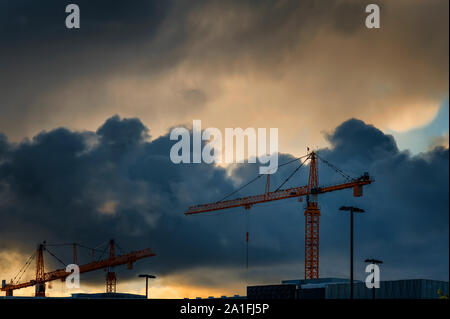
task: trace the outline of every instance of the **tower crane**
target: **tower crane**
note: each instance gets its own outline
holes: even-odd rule
[[[274,191],[270,192],[270,176],[268,173],[265,193],[256,195],[228,200],[222,200],[217,202],[206,204],[202,204],[189,207],[184,215],[191,215],[237,207],[243,207],[248,210],[254,205],[262,203],[269,202],[291,198],[298,198],[299,203],[306,196],[305,223],[305,279],[315,279],[319,278],[319,223],[320,211],[317,199],[317,195],[345,189],[353,189],[353,196],[358,197],[363,196],[363,186],[371,184],[374,180],[367,173],[357,178],[353,178],[346,174],[329,162],[319,156],[315,151],[311,151],[306,155],[296,159],[304,159],[294,172]],[[318,162],[318,158],[346,178],[346,182],[329,186],[319,187]],[[308,185],[282,189],[281,188],[287,181],[308,160],[310,160]],[[246,186],[262,175],[258,175],[254,180],[243,186]],[[248,233],[247,231],[246,240],[248,246]]]
[[[44,266],[44,251],[46,251],[62,263],[65,264],[49,250],[47,246],[60,246],[73,245],[73,256],[74,264],[77,264],[78,259],[76,246],[80,246],[91,250],[92,254],[92,260],[90,263],[79,265],[79,274],[102,269],[107,270],[106,281],[106,292],[116,292],[116,276],[112,269],[113,267],[126,264],[128,269],[132,269],[132,264],[138,260],[156,255],[148,248],[141,250],[134,251],[120,255],[115,256],[115,242],[112,238],[109,242],[109,257],[95,261],[94,254],[98,249],[86,247],[76,243],[70,244],[56,244],[50,245],[45,242],[39,244],[34,255],[31,256],[16,276],[23,274],[34,258],[36,258],[36,274],[35,279],[20,283],[14,283],[15,277],[9,284],[3,279],[0,291],[5,291],[7,296],[13,296],[13,290],[35,286],[35,297],[45,297],[45,286],[47,282],[59,279],[63,282],[72,272],[66,272],[66,268],[54,270],[46,273]]]

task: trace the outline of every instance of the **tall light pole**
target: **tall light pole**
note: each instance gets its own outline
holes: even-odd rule
[[[156,278],[156,276],[147,274],[140,274],[139,277],[144,278],[146,278],[146,299],[148,299],[148,280],[149,278],[152,279]]]
[[[348,206],[342,206],[338,210],[345,211],[350,211],[350,299],[353,299],[354,295],[354,286],[353,265],[353,237],[354,221],[353,214],[356,213],[362,213],[366,212],[362,209],[356,207]]]
[[[380,260],[374,259],[366,259],[365,262],[367,263],[374,264],[378,265],[384,263]],[[375,284],[372,288],[372,299],[375,300]],[[375,283],[375,275],[374,277],[374,285]]]

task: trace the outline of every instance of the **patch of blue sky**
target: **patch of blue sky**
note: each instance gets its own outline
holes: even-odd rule
[[[444,136],[449,133],[449,100],[447,97],[442,103],[438,112],[434,119],[429,123],[427,125],[404,132],[397,132],[390,130],[386,130],[385,133],[393,135],[400,150],[408,150],[413,154],[417,154],[428,151],[435,138]]]

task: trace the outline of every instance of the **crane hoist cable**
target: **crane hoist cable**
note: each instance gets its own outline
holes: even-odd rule
[[[79,247],[87,249],[91,251],[96,251],[101,252],[102,250],[94,248],[89,247],[81,244],[75,243],[75,245],[77,245]]]
[[[79,247],[87,249],[91,251],[93,250],[95,251],[102,252],[102,250],[98,249],[97,248],[105,244],[106,243],[103,243],[100,245],[94,248],[90,247],[77,243],[49,243],[51,244],[46,243],[45,246],[71,246],[75,245]]]
[[[103,243],[94,248],[93,247],[89,247],[85,245],[79,243],[73,242],[75,243],[46,243],[46,247],[50,246],[54,247],[65,246],[74,246],[86,249],[87,250],[92,254],[92,261],[94,261],[94,258],[95,252],[101,252],[102,254],[98,260],[100,260],[107,247],[104,250],[96,249],[101,246],[109,242],[107,241]]]
[[[20,274],[27,266],[30,262],[32,258],[33,259],[35,255],[36,254],[32,254],[26,261],[24,265],[20,268],[18,272],[12,280],[14,283],[16,279]]]
[[[28,268],[31,264],[32,261],[35,257],[36,253],[34,253],[28,258],[26,262],[21,268],[14,278],[11,280],[15,283],[18,283],[25,273]],[[16,278],[18,278],[17,280],[16,282]]]
[[[346,180],[351,181],[355,180],[355,178],[350,176],[351,175],[347,174],[340,169],[334,165],[332,164],[328,161],[321,157],[316,153],[317,158],[318,158],[327,165],[334,170],[343,176]]]
[[[304,164],[309,158],[308,156],[303,162],[301,162],[299,166],[285,179],[275,191],[276,191],[280,190],[283,185],[294,175],[295,175],[295,174]]]
[[[249,222],[250,224],[249,215],[249,209],[245,210],[246,218],[246,268],[248,271],[249,265]]]
[[[254,182],[264,175],[262,174],[258,174],[258,175],[247,183],[240,187],[234,191],[230,193],[220,200],[216,202],[219,203],[223,201],[233,195],[237,193],[241,190]],[[278,168],[285,166],[305,157],[309,157],[309,154],[303,156],[295,158],[286,162],[282,164],[278,165]]]
[[[66,244],[46,244],[46,246],[69,246],[75,245],[90,250],[102,252],[102,253],[99,258],[99,261],[103,256],[103,255],[108,247],[108,245],[105,246],[104,250],[101,250],[76,243],[72,243],[68,244],[64,243]],[[65,263],[53,253],[47,248],[49,247],[45,247],[45,250],[53,257],[59,262],[66,267],[68,265]],[[123,251],[123,250],[116,242],[115,244],[119,249],[122,253]]]
[[[308,159],[309,158],[309,154],[305,155],[297,158],[295,158],[280,165],[277,167],[279,168],[297,161],[300,159],[305,158],[304,160],[288,177],[276,190],[277,191],[299,170]],[[247,276],[248,278],[249,258],[249,233],[250,221],[249,212],[248,208],[245,212],[246,220],[246,262]],[[242,186],[237,190],[231,193],[221,200],[222,201],[227,198],[243,189],[244,188],[258,179],[262,176],[261,174],[257,175],[254,179]]]
[[[236,190],[227,195],[223,198],[216,203],[218,203],[223,201],[233,195],[237,193],[244,188],[252,183],[264,175],[259,174],[253,179],[249,182],[242,186]]]
[[[246,261],[247,275],[248,277],[249,259],[249,211],[247,208],[246,213]],[[287,177],[275,191],[278,191],[285,183],[289,181],[289,180],[304,164],[309,158],[309,155],[305,155],[307,156],[302,156],[301,158],[297,158],[281,165],[279,167],[286,165],[298,160],[304,157],[306,157],[303,162],[301,162],[299,166]]]
[[[102,260],[101,259],[106,251],[108,247],[108,246],[107,244],[102,252],[102,254],[100,255],[98,260]]]
[[[305,159],[290,175],[277,189],[278,190],[295,174],[306,161],[309,157],[309,154],[306,154],[306,155],[292,159],[282,164],[278,165],[278,168],[288,165],[297,161],[301,159],[306,158]],[[245,220],[246,228],[246,267],[248,270],[249,262],[249,213],[247,209],[246,212],[246,222]],[[223,201],[233,195],[237,193],[263,176],[263,174],[258,174],[257,176],[248,182],[232,192],[227,195],[217,202],[218,203]]]
[[[125,250],[123,249],[122,248],[116,241],[115,244],[117,248],[118,248],[120,253],[125,253]]]
[[[68,265],[65,263],[54,254],[46,247],[45,246],[45,250],[53,257],[59,262],[66,267]]]

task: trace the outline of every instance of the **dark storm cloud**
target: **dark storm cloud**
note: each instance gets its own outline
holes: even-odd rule
[[[379,155],[392,155],[399,152],[393,137],[385,134],[381,131],[370,125],[367,125],[360,120],[352,119],[339,126],[332,134],[328,135],[328,139],[333,146],[333,149],[340,155],[344,157],[360,157],[361,160],[372,160],[383,157]],[[350,137],[352,143],[348,143]]]
[[[230,178],[224,169],[204,164],[173,164],[168,156],[172,142],[165,136],[149,142],[149,130],[137,119],[121,119],[116,116],[109,119],[95,132],[74,132],[63,128],[40,133],[31,140],[14,145],[8,144],[4,136],[0,141],[3,159],[0,163],[0,216],[2,227],[0,238],[1,250],[31,253],[36,243],[45,239],[49,242],[79,242],[92,247],[113,237],[125,251],[151,246],[158,256],[136,264],[137,270],[145,266],[160,275],[178,273],[199,267],[239,268],[244,265],[245,214],[250,214],[250,253],[251,267],[303,262],[303,237],[304,227],[303,204],[290,200],[256,206],[249,211],[236,208],[219,214],[185,217],[183,213],[189,205],[216,201],[232,191],[236,185],[257,175],[258,165],[247,164],[234,166]],[[348,243],[348,219],[336,210],[343,204],[355,204],[367,209],[368,213],[357,218],[357,261],[374,255],[386,261],[384,276],[394,278],[418,277],[448,279],[448,168],[449,158],[448,149],[438,148],[417,157],[398,151],[394,140],[376,128],[354,118],[339,126],[329,137],[332,148],[319,150],[319,155],[356,176],[368,170],[377,181],[366,188],[363,198],[354,199],[350,190],[320,197],[321,211],[321,274],[346,276],[346,255]],[[321,184],[343,181],[341,177],[322,163],[319,167]],[[297,164],[282,167],[271,179],[272,190],[280,184]],[[309,167],[304,167],[285,187],[305,184]],[[261,178],[259,182],[249,186],[239,195],[249,195],[263,192],[265,180]],[[70,249],[58,252],[64,260],[70,261]],[[293,158],[289,155],[281,155],[280,164]],[[265,276],[283,277],[269,272]],[[120,276],[132,276],[129,272]]]
[[[151,143],[144,142],[146,129],[139,120],[112,117],[96,132],[97,144],[92,148],[86,142],[92,138],[92,133],[80,133],[59,129],[39,134],[30,141],[25,141],[6,154],[6,161],[1,165],[0,179],[9,195],[1,204],[5,238],[9,237],[3,247],[7,248],[19,241],[24,245],[46,239],[53,242],[75,238],[86,243],[99,243],[109,238],[116,237],[123,247],[137,248],[150,245],[160,257],[176,267],[188,267],[190,263],[196,264],[205,257],[202,252],[206,244],[219,244],[213,230],[200,221],[200,231],[183,218],[182,212],[190,202],[205,200],[208,196],[203,197],[201,190],[208,189],[213,193],[221,194],[231,189],[231,183],[225,179],[225,171],[205,165],[195,166],[172,165],[168,156],[171,143],[166,136]],[[198,245],[199,250],[182,249],[183,242]],[[101,212],[105,203],[113,203],[112,211]],[[175,261],[184,259],[183,266]],[[205,236],[211,238],[205,243]],[[166,244],[170,249],[163,248]]]
[[[1,160],[3,156],[6,152],[8,148],[8,142],[6,136],[4,134],[0,134],[0,160]]]
[[[3,40],[0,44],[0,88],[3,98],[0,107],[3,119],[8,119],[15,123],[29,123],[29,116],[40,125],[46,121],[45,115],[51,116],[54,105],[40,104],[38,100],[50,92],[54,92],[75,82],[85,79],[92,84],[120,69],[126,74],[126,68],[136,60],[141,61],[143,56],[157,55],[146,70],[160,69],[165,64],[159,54],[177,45],[176,39],[168,39],[163,43],[158,41],[158,49],[149,54],[144,48],[152,40],[166,16],[167,11],[171,5],[171,1],[134,1],[130,3],[125,1],[76,1],[81,8],[82,28],[72,32],[65,27],[65,6],[73,1],[2,1],[0,13],[0,36]],[[1,126],[9,126],[3,120]]]
[[[152,36],[166,16],[167,11],[173,1],[156,1],[138,0],[128,3],[121,1],[92,1],[80,0],[75,3],[82,9],[83,28],[77,30],[75,39],[79,40],[93,33],[109,34],[110,38],[98,38],[97,41],[122,42],[126,40],[130,41],[137,37]],[[69,14],[64,11],[67,5],[73,3],[72,1],[51,0],[40,3],[26,0],[12,1],[6,0],[2,2],[1,21],[1,34],[7,41],[24,44],[30,42],[41,40],[60,40],[70,43],[74,38],[63,39],[68,35],[65,23],[65,17]],[[85,41],[92,41],[92,38],[86,38]],[[70,47],[65,50],[70,51]]]
[[[310,49],[308,45],[321,34],[355,37],[353,53],[343,54],[351,63],[320,66],[301,78],[289,79],[288,83],[318,83],[317,96],[352,88],[346,101],[361,101],[354,87],[369,75],[383,83],[397,84],[380,91],[398,91],[414,97],[419,94],[436,96],[448,91],[448,1],[435,1],[425,6],[416,1],[409,1],[407,6],[382,1],[383,32],[357,34],[362,28],[363,3],[356,1],[237,1],[75,1],[81,8],[81,30],[68,30],[64,26],[66,1],[2,1],[0,13],[0,128],[13,140],[27,135],[26,131],[40,131],[54,117],[66,127],[78,118],[88,120],[111,101],[102,101],[103,83],[111,77],[144,76],[153,80],[144,90],[156,85],[159,75],[173,70],[181,63],[191,64],[200,72],[205,70],[205,82],[213,83],[220,74],[256,70],[266,72],[280,81],[285,70],[300,66],[302,76],[310,60],[327,52],[338,52],[343,42],[325,43]],[[41,133],[16,145],[0,134],[0,249],[30,253],[38,241],[61,242],[77,241],[92,246],[114,237],[126,251],[150,246],[159,256],[139,263],[137,267],[147,266],[159,274],[178,272],[195,267],[235,267],[244,265],[245,212],[239,208],[220,215],[187,218],[182,213],[189,205],[218,200],[235,188],[234,181],[245,182],[257,174],[257,165],[238,165],[229,179],[225,170],[207,165],[173,165],[168,157],[172,142],[165,136],[149,141],[150,133],[140,120],[111,117],[95,132],[79,132],[62,128]],[[350,191],[321,197],[321,251],[323,272],[347,275],[344,267],[332,271],[328,265],[346,262],[348,219],[336,213],[342,203],[356,203],[371,212],[357,220],[359,260],[370,255],[386,260],[385,267],[403,278],[408,276],[448,279],[448,149],[437,148],[416,157],[399,151],[392,137],[358,120],[349,120],[328,135],[332,148],[319,151],[323,157],[354,176],[369,170],[377,181],[366,188],[364,198],[354,200]],[[250,212],[251,265],[270,265],[303,261],[304,229],[303,205],[293,200],[254,207]],[[180,95],[182,103],[172,106],[161,98],[165,117],[202,107],[216,97],[204,86],[170,85],[171,95]],[[88,99],[89,103],[77,103],[76,108],[64,108],[55,101],[40,98],[54,92],[63,92],[62,101]],[[320,166],[320,181],[324,184],[341,181],[327,166]],[[307,166],[285,186],[305,185]],[[250,186],[242,195],[262,193],[265,181],[261,177],[257,184]],[[290,172],[287,166],[271,182],[276,188]],[[81,82],[96,93],[91,100],[86,89],[76,87]],[[153,96],[145,106],[153,121]],[[291,54],[296,57],[286,65],[282,61]],[[290,160],[292,155],[281,155],[280,163]],[[347,105],[337,103],[336,110],[341,113]],[[295,110],[305,111],[295,99]],[[313,76],[323,76],[323,83]],[[350,72],[354,79],[343,76]],[[363,100],[372,100],[369,93]],[[69,256],[60,251],[68,262]],[[334,56],[324,58],[334,61]]]
[[[139,143],[143,142],[145,138],[148,138],[148,129],[137,119],[125,119],[121,120],[118,116],[114,116],[106,121],[106,122],[97,132],[101,139],[104,144],[127,145]]]
[[[439,146],[428,153],[412,156],[407,152],[399,152],[392,136],[386,135],[379,130],[358,120],[352,119],[339,126],[329,138],[334,148],[320,151],[322,156],[347,171],[369,171],[377,182],[365,189],[364,199],[337,199],[338,193],[328,196],[326,205],[336,212],[340,203],[355,203],[367,209],[369,213],[365,216],[358,216],[358,250],[357,257],[360,262],[368,256],[379,256],[386,261],[384,276],[399,277],[438,277],[448,281],[448,231],[449,217],[448,213],[449,201],[448,195],[449,187],[449,150]],[[348,230],[348,220],[334,216],[333,221],[339,223],[328,230],[340,229],[345,241]],[[327,233],[327,225],[320,230]],[[334,207],[329,204],[335,202]]]

